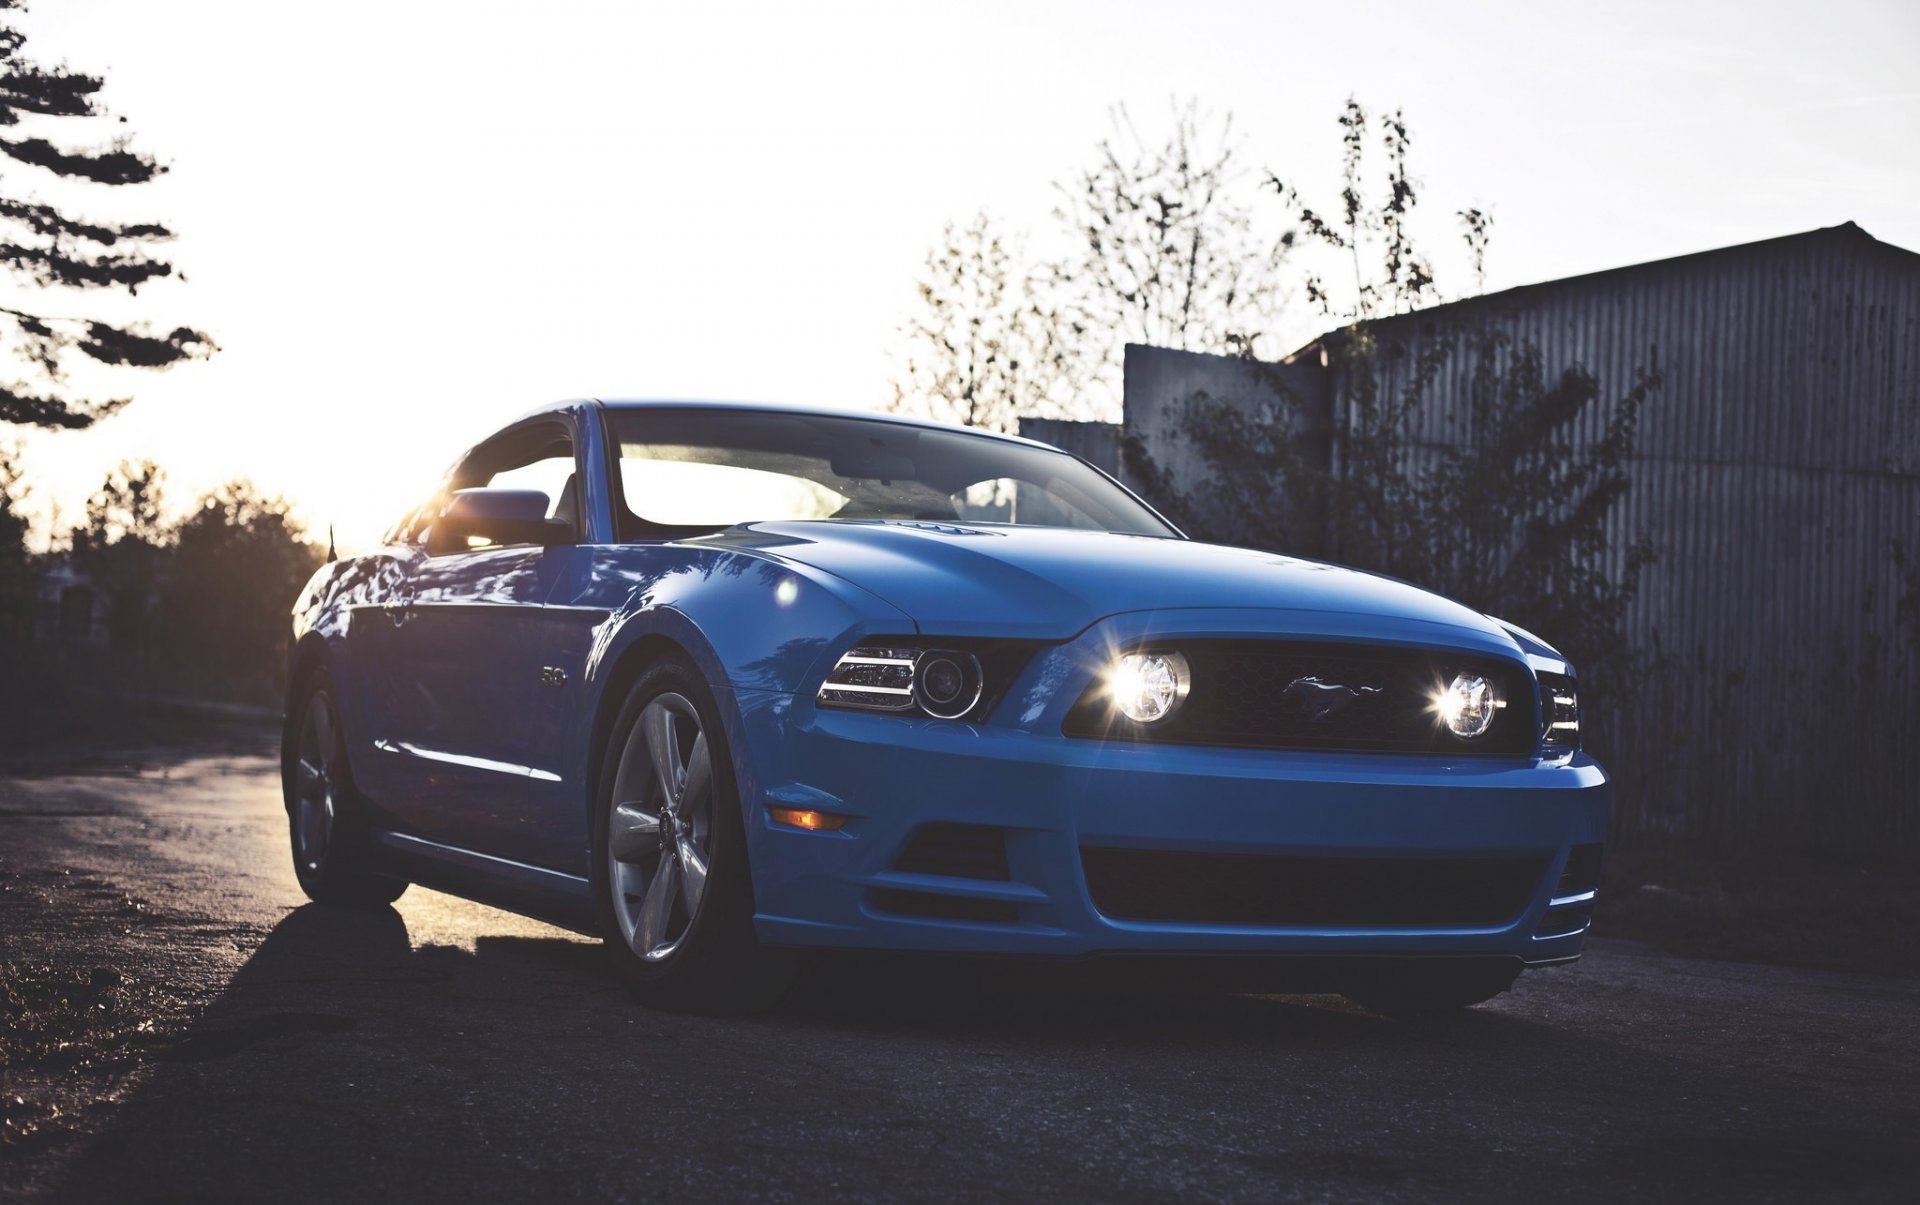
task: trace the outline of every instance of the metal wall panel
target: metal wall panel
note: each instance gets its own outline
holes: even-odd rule
[[[1810,840],[1856,853],[1920,852],[1920,738],[1906,738],[1920,720],[1915,634],[1899,628],[1900,607],[1920,605],[1898,564],[1899,549],[1920,559],[1920,257],[1844,227],[1519,289],[1395,319],[1378,327],[1381,341],[1415,353],[1454,323],[1491,323],[1540,348],[1549,376],[1577,364],[1597,375],[1603,403],[1625,395],[1640,371],[1657,366],[1663,382],[1641,413],[1629,493],[1608,517],[1608,562],[1616,573],[1637,536],[1650,536],[1658,557],[1626,619],[1626,637],[1635,651],[1662,658],[1658,700],[1641,713],[1603,717],[1600,738],[1618,773],[1623,837],[1696,836],[1722,841]],[[1463,364],[1429,389],[1417,429],[1421,440],[1444,446],[1464,437],[1468,374]],[[1580,440],[1598,438],[1607,414],[1603,405],[1582,417]]]
[[[1070,452],[1112,475],[1118,476],[1120,467],[1120,425],[1094,421],[1082,421],[1024,417],[1019,420],[1019,434],[1024,437],[1046,443]]]
[[[1631,649],[1662,663],[1647,697],[1618,714],[1598,718],[1596,739],[1617,775],[1621,837],[1826,844],[1859,855],[1920,855],[1920,733],[1920,619],[1900,608],[1920,609],[1897,549],[1920,562],[1920,255],[1880,243],[1850,225],[1492,294],[1376,324],[1383,350],[1398,345],[1411,357],[1450,329],[1489,323],[1540,349],[1549,378],[1575,364],[1595,373],[1604,403],[1626,394],[1641,371],[1658,368],[1663,382],[1641,413],[1629,492],[1608,518],[1608,562],[1617,573],[1636,538],[1649,536],[1658,555],[1625,622]],[[1173,433],[1169,418],[1194,393],[1266,404],[1240,360],[1129,347],[1126,377],[1126,429],[1185,480],[1204,470]],[[1466,438],[1470,366],[1460,361],[1443,372],[1421,408],[1416,437],[1436,450]],[[1343,421],[1344,384],[1311,344],[1287,366],[1293,388]],[[1579,439],[1599,438],[1609,406],[1582,416]]]

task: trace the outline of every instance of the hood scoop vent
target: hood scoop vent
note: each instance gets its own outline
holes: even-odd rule
[[[887,525],[927,531],[950,536],[1000,536],[1004,533],[986,531],[957,525],[930,521],[906,520],[890,520]]]

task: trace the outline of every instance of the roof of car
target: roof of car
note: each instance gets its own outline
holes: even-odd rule
[[[1052,445],[1018,436],[909,416],[884,412],[792,404],[690,399],[657,399],[575,398],[542,406],[516,419],[516,423],[584,404],[596,405],[610,410],[679,409],[724,409],[876,421],[969,434],[1059,451]]]

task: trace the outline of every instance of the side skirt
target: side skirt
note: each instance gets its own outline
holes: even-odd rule
[[[533,918],[590,936],[598,935],[589,881],[584,878],[451,846],[402,833],[379,830],[372,837],[381,854],[382,868],[421,886]]]

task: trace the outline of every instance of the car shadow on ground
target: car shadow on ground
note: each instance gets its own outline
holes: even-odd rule
[[[154,1041],[151,1067],[106,1133],[77,1159],[53,1195],[65,1200],[362,1200],[372,1195],[611,1196],[644,1179],[656,1194],[839,1196],[849,1184],[879,1195],[1029,1196],[1052,1189],[1106,1197],[1180,1191],[1226,1197],[1285,1181],[1360,1192],[1414,1186],[1453,1196],[1609,1183],[1631,1188],[1651,1165],[1673,1192],[1790,1191],[1873,1185],[1920,1171],[1920,1160],[1887,1139],[1894,1119],[1817,1094],[1783,1102],[1779,1083],[1744,1065],[1704,1066],[1526,1015],[1479,1008],[1439,1024],[1393,1022],[1331,999],[1240,995],[1161,981],[1117,982],[1107,967],[1086,978],[969,961],[843,957],[815,959],[778,1010],[749,1018],[674,1016],[640,1008],[610,976],[599,944],[550,932],[435,940],[428,924],[417,937],[397,910],[348,911],[305,905],[286,915],[192,1028]]]
[[[400,914],[393,908],[337,909],[310,904],[294,909],[269,935],[195,1031],[161,1052],[169,1060],[193,1059],[201,1049],[222,1047],[234,1020],[267,1009],[283,1009],[324,987],[373,989],[462,982],[487,992],[534,989],[537,999],[593,998],[614,1016],[694,1024],[780,1024],[906,1034],[1119,1039],[1132,1036],[1158,1043],[1203,1034],[1206,1038],[1374,1036],[1409,1026],[1430,1034],[1483,1023],[1499,1028],[1526,1023],[1474,1011],[1410,1022],[1391,1022],[1331,995],[1311,996],[1235,991],[1236,983],[1195,964],[1124,960],[1067,963],[815,951],[802,957],[790,988],[770,1007],[736,1018],[672,1017],[643,1008],[616,982],[599,942],[574,936],[479,935],[470,948],[413,941]]]

